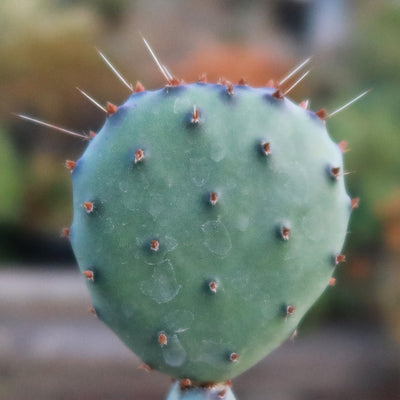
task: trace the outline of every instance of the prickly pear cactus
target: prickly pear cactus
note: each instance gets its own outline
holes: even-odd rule
[[[329,138],[321,113],[313,113],[290,101],[278,90],[271,88],[252,88],[246,85],[198,83],[164,87],[156,91],[146,91],[142,88],[119,107],[107,105],[108,117],[103,128],[91,141],[80,160],[69,165],[72,171],[74,216],[69,236],[80,268],[87,279],[95,313],[150,367],[191,384],[175,386],[168,399],[202,399],[205,384],[224,382],[247,370],[292,335],[303,316],[329,284],[335,283],[332,276],[335,265],[344,259],[341,252],[353,203],[345,191],[341,148]],[[233,398],[229,388],[215,391],[215,398]],[[196,385],[196,391],[184,391],[191,385]]]

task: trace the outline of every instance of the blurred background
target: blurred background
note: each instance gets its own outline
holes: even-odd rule
[[[305,318],[293,343],[289,341],[259,364],[233,382],[239,399],[364,399],[400,399],[400,46],[400,0],[334,0],[152,0],[1,0],[0,9],[0,399],[5,400],[95,400],[160,399],[168,392],[169,379],[157,373],[147,374],[137,368],[140,363],[106,327],[87,313],[91,305],[83,280],[79,275],[68,241],[60,236],[61,229],[71,224],[72,214],[70,177],[63,160],[78,158],[86,143],[18,119],[11,113],[22,112],[81,133],[99,130],[105,116],[75,90],[77,85],[104,104],[107,100],[120,105],[129,95],[98,56],[95,46],[102,50],[130,82],[141,81],[147,89],[156,89],[165,83],[142,43],[140,33],[146,36],[160,58],[175,75],[191,82],[206,72],[210,81],[223,77],[235,82],[243,77],[252,85],[265,85],[269,79],[280,79],[304,59],[312,55],[312,73],[289,95],[295,102],[310,98],[313,111],[325,107],[331,112],[370,87],[372,92],[328,121],[327,126],[336,141],[347,140],[351,151],[345,155],[348,191],[352,197],[361,197],[359,208],[353,212],[345,253],[347,261],[339,266],[335,274],[337,285],[329,289]]]

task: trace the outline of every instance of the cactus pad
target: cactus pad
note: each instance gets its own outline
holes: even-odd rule
[[[344,242],[352,203],[345,190],[341,149],[329,137],[323,120],[314,113],[300,107],[270,88],[252,88],[245,85],[231,85],[196,83],[134,93],[121,107],[111,110],[103,128],[92,140],[72,170],[74,215],[70,238],[79,266],[87,281],[97,315],[149,366],[178,379],[187,378],[196,383],[227,381],[254,365],[291,335],[307,311],[328,285]]]

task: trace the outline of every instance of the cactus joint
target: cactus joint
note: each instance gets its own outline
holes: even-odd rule
[[[190,378],[194,384],[180,397],[210,396],[216,399],[233,396],[223,381],[242,372],[290,335],[311,304],[327,288],[342,248],[351,206],[357,206],[346,193],[341,153],[337,144],[329,139],[326,127],[312,112],[304,110],[287,99],[284,88],[278,83],[271,89],[231,85],[235,93],[228,97],[229,84],[225,79],[221,85],[197,83],[172,87],[173,76],[162,68],[169,81],[166,89],[134,94],[123,104],[115,117],[111,117],[77,163],[73,175],[75,209],[71,234],[71,241],[84,280],[94,278],[94,283],[87,283],[100,318],[120,335],[126,344],[154,368],[188,384],[183,378]],[[267,292],[275,305],[262,309],[263,318],[252,318],[251,335],[245,335],[241,322],[250,308],[264,307]],[[322,241],[310,239],[319,237],[322,220],[331,221]],[[214,360],[218,364],[212,369],[198,358],[200,349],[206,358]],[[264,270],[265,262],[280,271],[277,275]],[[290,280],[290,289],[283,294],[280,283]],[[265,317],[276,322],[265,332]],[[296,143],[304,143],[304,149],[312,149],[304,154]],[[179,382],[172,389],[179,398]],[[340,176],[335,183],[331,172]],[[249,301],[241,305],[240,296]],[[205,382],[211,382],[212,388],[206,388]],[[249,285],[240,285],[239,278]],[[283,122],[285,130],[277,129]],[[222,314],[217,311],[226,305]],[[304,197],[305,187],[310,192]]]

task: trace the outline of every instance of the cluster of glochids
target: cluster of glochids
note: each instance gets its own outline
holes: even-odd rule
[[[345,255],[341,253],[350,212],[358,206],[359,198],[349,199],[344,186],[342,156],[348,149],[347,142],[333,143],[327,134],[324,121],[365,95],[367,91],[333,112],[310,112],[308,100],[295,105],[285,96],[309,74],[308,70],[287,89],[282,86],[311,60],[306,60],[279,82],[270,81],[264,88],[251,88],[242,78],[236,86],[224,79],[209,85],[205,74],[194,85],[173,77],[144,41],[167,83],[164,89],[148,92],[139,81],[133,88],[100,51],[100,56],[133,95],[120,108],[110,102],[103,106],[82,90],[78,90],[109,117],[99,134],[82,135],[24,115],[19,117],[91,141],[78,162],[67,160],[65,164],[72,174],[74,195],[74,220],[72,226],[63,230],[63,235],[69,237],[81,271],[88,281],[94,305],[91,312],[99,316],[145,363],[140,366],[146,371],[159,370],[181,380],[173,387],[168,400],[198,398],[206,398],[206,394],[216,399],[234,399],[228,380],[252,366],[287,338],[296,336],[298,322],[327,286],[336,285],[331,271],[320,266],[335,266],[345,261]],[[280,301],[285,297],[293,296],[294,301]],[[320,225],[324,219],[329,229]]]

